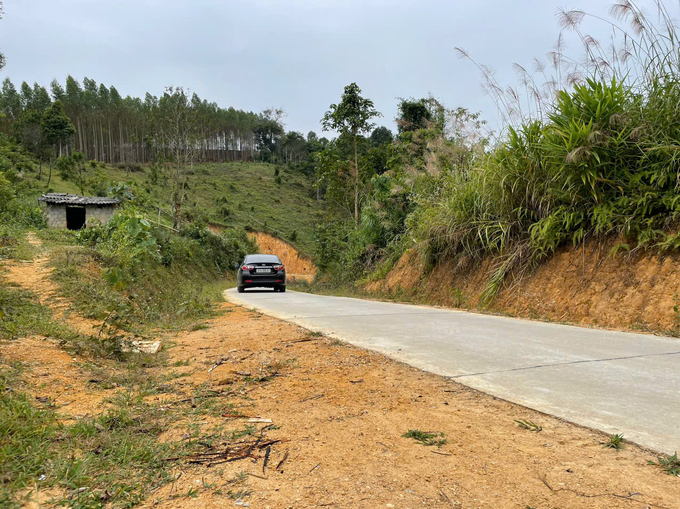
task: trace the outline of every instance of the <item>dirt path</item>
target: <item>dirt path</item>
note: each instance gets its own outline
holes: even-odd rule
[[[266,438],[282,441],[272,446],[267,468],[261,459],[247,459],[210,467],[179,462],[174,470],[175,482],[154,491],[143,506],[169,508],[234,507],[237,503],[259,508],[357,507],[528,508],[613,508],[680,507],[680,480],[646,463],[656,457],[629,444],[621,451],[602,448],[606,436],[486,395],[390,360],[383,356],[314,335],[294,325],[225,303],[221,305],[222,315],[206,323],[207,327],[169,337],[168,361],[165,367],[150,368],[150,373],[185,374],[166,383],[165,392],[148,397],[165,409],[170,393],[187,394],[201,386],[230,395],[231,414],[207,414],[192,422],[180,414],[160,440],[181,440],[190,433],[209,434],[215,427],[236,430],[248,425],[248,418],[259,417],[273,421]],[[93,384],[92,365],[103,361],[69,357],[53,342],[30,337],[0,346],[0,352],[5,360],[24,360],[29,365],[23,375],[27,388],[37,396],[57,401],[57,410],[76,418],[85,413],[95,414],[104,410],[106,400],[121,389]],[[428,447],[401,435],[415,429],[445,434],[446,444]],[[55,297],[45,279],[26,275],[21,284],[36,286],[46,302]],[[514,420],[529,420],[543,427],[539,433],[520,428]]]
[[[74,330],[87,335],[91,334],[100,326],[99,322],[87,319],[69,312],[69,302],[59,296],[57,286],[50,280],[50,276],[54,269],[49,266],[49,255],[41,250],[43,242],[32,233],[28,233],[26,237],[27,241],[38,250],[38,256],[31,261],[12,261],[4,263],[3,267],[8,271],[2,276],[6,281],[13,283],[33,292],[37,297],[40,303],[52,309],[56,317],[64,320]]]

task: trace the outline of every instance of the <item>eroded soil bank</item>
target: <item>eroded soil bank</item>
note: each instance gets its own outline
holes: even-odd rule
[[[487,310],[527,318],[617,329],[677,334],[680,323],[680,315],[676,308],[680,303],[680,255],[638,250],[631,253],[621,250],[613,257],[612,252],[621,241],[612,239],[606,242],[591,241],[577,248],[563,247],[531,273],[518,280],[508,277],[505,287],[488,306]],[[431,304],[472,309],[479,307],[481,297],[496,266],[496,261],[489,259],[474,267],[466,260],[440,262],[427,275],[420,255],[413,251],[405,253],[384,280],[368,284],[367,289],[372,293],[425,301]]]
[[[278,238],[263,232],[250,233],[251,238],[256,242],[261,252],[265,254],[274,254],[278,256],[286,267],[287,277],[300,280],[311,281],[314,277],[317,270],[312,261],[298,252],[292,245]]]

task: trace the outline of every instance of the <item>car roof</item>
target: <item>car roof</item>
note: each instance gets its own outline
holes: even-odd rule
[[[245,261],[255,263],[262,263],[273,262],[280,263],[280,259],[276,255],[266,254],[252,254],[246,256]]]

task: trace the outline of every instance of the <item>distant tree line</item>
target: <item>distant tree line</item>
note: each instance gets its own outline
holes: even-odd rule
[[[31,86],[24,81],[18,89],[8,77],[4,80],[0,89],[0,132],[14,137],[39,158],[46,161],[52,158],[78,151],[84,154],[87,159],[111,163],[143,163],[172,158],[175,149],[168,145],[162,131],[163,115],[163,98],[147,93],[144,98],[122,96],[115,87],[96,83],[93,79],[84,78],[82,84],[69,75],[63,85],[56,80],[52,81],[49,91],[37,83]],[[293,132],[286,133],[282,121],[284,110],[271,108],[259,113],[248,112],[231,107],[222,109],[216,103],[201,99],[196,93],[188,95],[190,114],[194,128],[191,151],[193,162],[218,162],[260,159],[268,162],[298,164],[308,158],[307,141],[301,133]],[[60,101],[64,112],[76,129],[71,138],[60,141],[55,150],[54,140],[49,140],[42,125],[43,116],[56,101]]]

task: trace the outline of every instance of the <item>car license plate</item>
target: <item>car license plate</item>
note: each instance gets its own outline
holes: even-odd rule
[[[269,273],[271,272],[270,269],[256,269],[256,272],[259,273]]]

